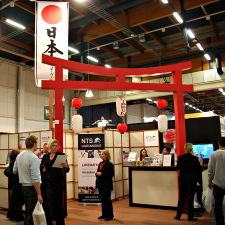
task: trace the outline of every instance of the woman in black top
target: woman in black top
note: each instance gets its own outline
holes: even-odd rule
[[[64,153],[58,152],[59,146],[58,140],[53,139],[48,143],[48,148],[50,152],[44,155],[41,162],[42,179],[42,183],[41,187],[43,199],[43,204],[44,210],[46,215],[47,225],[52,225],[52,220],[56,220],[56,225],[65,225],[64,217],[66,216],[66,174],[70,170],[67,162],[62,164],[62,168],[56,168],[52,167],[58,155],[65,155]]]
[[[147,150],[145,149],[141,149],[140,154],[140,161],[146,160],[145,159],[145,157],[148,157]]]
[[[198,159],[193,153],[193,145],[190,143],[186,143],[185,146],[186,154],[182,155],[178,157],[177,168],[180,172],[178,180],[179,182],[179,192],[180,190],[178,205],[177,210],[177,214],[174,218],[179,221],[184,208],[186,198],[187,196],[188,204],[188,219],[189,221],[193,221],[197,220],[194,216],[194,195],[196,191],[197,187],[197,182],[199,182],[201,178],[202,170],[201,171],[201,166]]]
[[[102,150],[100,156],[103,161],[99,163],[98,168],[96,173],[96,188],[98,188],[102,204],[102,215],[97,219],[103,219],[106,221],[112,220],[114,216],[113,212],[113,208],[111,198],[111,192],[113,189],[113,183],[112,179],[114,175],[114,165],[109,161],[110,159],[110,154],[108,150]]]
[[[8,218],[18,221],[23,221],[24,219],[23,213],[22,211],[22,207],[24,203],[22,192],[22,186],[19,182],[19,178],[18,174],[13,174],[13,167],[16,160],[16,158],[20,152],[18,152],[20,151],[15,149],[10,152],[10,158],[9,167],[7,170],[7,175],[6,173],[4,174],[8,177],[8,181],[9,197],[9,207],[7,215],[7,219]]]

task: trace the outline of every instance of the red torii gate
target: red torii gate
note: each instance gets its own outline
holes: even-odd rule
[[[184,112],[184,100],[183,96],[184,92],[193,92],[193,85],[182,85],[182,71],[192,68],[192,62],[187,62],[164,66],[147,68],[109,68],[81,63],[57,58],[42,54],[42,62],[55,67],[55,80],[42,80],[42,89],[55,89],[55,119],[58,123],[55,123],[55,138],[59,141],[60,147],[59,151],[63,151],[63,104],[62,100],[63,96],[63,89],[95,90],[115,90],[119,91],[130,90],[151,91],[153,90],[167,92],[173,92],[175,117],[176,139],[176,152],[178,156],[184,153],[184,145],[186,141],[186,136]],[[100,76],[111,76],[116,77],[116,82],[92,81],[63,81],[63,69]],[[142,83],[130,83],[126,82],[126,76],[141,76],[153,74],[158,75],[167,73],[172,73],[172,84]]]

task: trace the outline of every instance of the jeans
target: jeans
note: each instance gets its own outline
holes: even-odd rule
[[[219,225],[225,225],[224,221],[223,206],[223,201],[225,193],[225,189],[223,189],[216,185],[213,185],[213,193],[215,200],[215,206],[214,213],[215,211],[216,224]]]
[[[23,186],[22,188],[23,196],[25,204],[25,210],[26,208],[25,215],[24,225],[33,225],[33,221],[32,214],[37,202],[37,194],[34,187],[32,186]]]

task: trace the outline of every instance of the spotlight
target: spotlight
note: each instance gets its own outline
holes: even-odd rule
[[[143,43],[146,41],[145,38],[144,34],[143,34],[139,36],[139,40],[142,44]]]
[[[119,45],[117,40],[116,42],[113,43],[113,49],[118,50],[119,49]]]

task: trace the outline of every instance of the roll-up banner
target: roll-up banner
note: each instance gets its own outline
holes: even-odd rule
[[[96,179],[95,172],[97,171],[98,165],[102,160],[100,158],[100,150],[104,149],[104,134],[78,134],[78,201],[81,203],[100,203],[101,201],[99,196],[98,191],[95,186],[96,186]]]
[[[35,79],[37,87],[41,87],[41,80],[55,80],[55,67],[48,65],[42,63],[42,54],[44,54],[68,60],[68,23],[69,13],[68,2],[39,1],[37,1],[36,6],[36,11],[35,16],[36,14],[35,39]],[[68,78],[68,71],[63,69],[63,78],[66,79]]]

